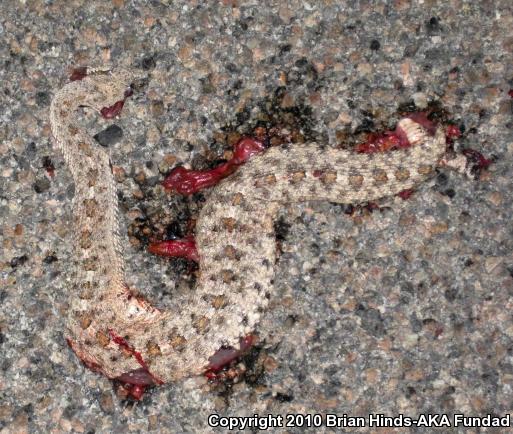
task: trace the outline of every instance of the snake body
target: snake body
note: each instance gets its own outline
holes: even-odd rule
[[[69,83],[56,93],[52,101],[50,117],[55,146],[61,151],[75,183],[72,217],[75,236],[74,242],[76,267],[72,288],[68,326],[69,341],[73,349],[86,364],[111,378],[121,378],[144,367],[155,382],[169,382],[203,372],[211,356],[222,346],[236,346],[240,337],[254,330],[270,298],[274,295],[273,278],[276,255],[273,222],[280,205],[291,202],[326,201],[348,204],[376,200],[415,187],[432,173],[445,151],[445,135],[440,128],[432,136],[418,123],[408,118],[401,119],[399,126],[413,147],[379,154],[357,154],[312,143],[272,147],[262,155],[255,156],[235,173],[213,188],[197,220],[196,241],[200,259],[200,269],[196,287],[191,296],[176,301],[177,312],[157,310],[129,289],[125,279],[115,183],[108,155],[80,125],[78,108],[86,106],[98,111],[122,99],[131,78],[129,72],[91,72],[82,80]]]

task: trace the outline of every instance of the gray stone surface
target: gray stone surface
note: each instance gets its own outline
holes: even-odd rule
[[[455,0],[326,2],[194,1],[4,1],[0,3],[1,104],[0,121],[0,433],[208,432],[207,418],[212,412],[230,416],[300,413],[418,415],[422,413],[511,414],[513,398],[513,290],[512,173],[513,136],[512,101],[507,92],[513,87],[513,20],[510,0],[482,1]],[[202,168],[221,156],[239,135],[251,133],[257,124],[276,125],[304,139],[316,138],[334,145],[361,140],[353,132],[394,126],[399,107],[413,100],[422,109],[430,101],[439,102],[466,132],[460,144],[497,157],[496,163],[476,181],[443,171],[409,200],[391,199],[382,212],[347,216],[342,207],[326,203],[287,206],[283,208],[275,296],[259,330],[261,341],[252,358],[246,361],[247,375],[234,384],[214,386],[199,378],[157,388],[134,405],[119,399],[110,381],[84,368],[66,345],[63,334],[67,305],[71,248],[70,203],[74,189],[61,157],[52,151],[48,112],[51,95],[66,82],[70,67],[109,61],[147,71],[148,85],[131,99],[115,124],[123,130],[119,143],[109,145],[117,174],[126,229],[132,234],[127,247],[134,282],[152,299],[165,305],[177,290],[191,286],[192,278],[185,265],[148,256],[136,234],[142,215],[161,227],[196,214],[200,201],[166,195],[158,185],[163,173],[179,162]],[[110,123],[87,117],[93,135],[104,130]]]

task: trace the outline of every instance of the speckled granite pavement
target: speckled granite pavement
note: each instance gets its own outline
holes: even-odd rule
[[[510,0],[478,1],[455,0],[326,2],[194,1],[2,1],[0,5],[1,100],[0,145],[0,433],[40,433],[210,432],[206,417],[212,413],[229,416],[299,413],[329,413],[357,416],[380,413],[391,416],[428,414],[505,415],[513,413],[513,258],[512,203],[513,111],[508,91],[513,87],[513,20]],[[53,92],[65,83],[71,66],[108,62],[135,67],[148,74],[147,85],[132,98],[114,124],[88,117],[89,128],[112,150],[126,227],[130,274],[147,295],[164,306],[177,290],[189,290],[194,277],[187,263],[157,259],[143,251],[148,235],[182,231],[201,204],[201,195],[188,199],[166,194],[158,184],[164,173],[180,162],[204,169],[223,156],[237,138],[259,125],[276,126],[300,140],[320,139],[334,146],[364,138],[357,133],[394,126],[399,108],[438,102],[465,132],[459,144],[496,157],[496,163],[476,181],[442,171],[409,200],[390,199],[382,211],[348,215],[345,208],[327,203],[286,206],[278,225],[280,257],[277,267],[277,294],[259,329],[261,342],[242,366],[247,374],[233,384],[212,386],[201,377],[155,389],[134,405],[120,399],[110,381],[85,369],[68,348],[62,335],[67,307],[71,248],[70,203],[74,189],[61,157],[52,150],[48,111]],[[444,428],[440,432],[464,432],[464,428]],[[311,432],[336,432],[322,426]],[[368,426],[358,432],[374,432]]]

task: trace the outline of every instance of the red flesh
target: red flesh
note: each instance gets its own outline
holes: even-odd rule
[[[214,380],[218,377],[216,374],[246,353],[256,342],[257,339],[255,335],[250,334],[245,337],[240,339],[239,346],[239,350],[232,347],[224,347],[217,350],[215,354],[209,358],[209,364],[204,375],[210,380]]]
[[[462,152],[466,157],[472,161],[477,169],[485,169],[489,167],[492,162],[492,159],[488,159],[484,157],[481,153],[475,150],[471,149],[464,149]]]
[[[81,80],[87,76],[87,67],[80,67],[73,69],[69,78],[70,81],[77,81]]]
[[[395,132],[386,132],[382,134],[370,133],[367,137],[367,141],[356,146],[356,152],[370,154],[380,152],[385,152],[394,149],[398,149],[404,147],[408,147],[409,143],[403,139],[400,135]]]
[[[134,356],[137,361],[141,366],[142,368],[147,370],[148,368],[140,353],[132,348],[124,338],[118,335],[111,329],[109,329],[109,334],[112,341],[128,352],[133,356]]]
[[[397,196],[399,196],[401,199],[406,200],[408,199],[413,195],[414,191],[413,189],[407,189],[398,193]]]
[[[106,119],[112,119],[116,117],[122,110],[126,99],[133,95],[133,90],[130,88],[124,92],[124,98],[116,102],[110,107],[103,107],[100,111],[101,115]]]
[[[452,139],[461,137],[461,131],[458,126],[454,125],[448,125],[446,128],[446,135],[447,139],[452,140]]]
[[[149,373],[147,369],[141,368],[123,374],[115,379],[124,383],[141,386],[150,386],[155,384],[154,377]]]
[[[262,152],[265,148],[264,144],[259,140],[252,138],[243,138],[235,145],[233,158],[211,170],[203,171],[191,170],[180,167],[175,168],[166,178],[161,184],[167,189],[173,190],[183,195],[189,195],[197,192],[203,189],[216,185],[219,181],[233,173],[238,167],[255,155]]]
[[[128,383],[127,385],[123,386],[128,392],[128,395],[134,399],[138,401],[141,400],[145,392],[146,388],[146,386],[142,385],[136,385],[138,384],[133,385]]]
[[[116,103],[109,107],[105,107],[100,110],[101,115],[106,119],[112,119],[118,115],[121,112],[124,105],[125,100],[121,100],[116,102]]]
[[[436,123],[427,118],[431,111],[424,111],[422,112],[415,112],[407,114],[406,117],[418,123],[425,128],[430,135],[434,135],[437,127]]]
[[[265,150],[265,146],[263,142],[255,138],[245,137],[240,140],[235,144],[234,149],[234,154],[231,160],[228,162],[235,165],[239,165],[244,163],[254,156],[264,151]]]
[[[398,125],[394,131],[387,131],[383,133],[370,133],[367,137],[367,141],[356,146],[356,152],[370,154],[380,152],[386,152],[392,150],[411,147],[411,145],[408,141],[406,135]],[[407,115],[407,117],[420,124],[432,135],[436,130],[436,124],[428,119],[428,112],[415,112]]]
[[[111,329],[109,329],[109,334],[111,339],[124,350],[133,356],[141,366],[141,368],[121,375],[115,379],[124,383],[124,387],[128,392],[131,397],[137,400],[141,399],[144,393],[145,389],[149,386],[157,384],[163,384],[163,381],[157,378],[150,373],[148,367],[141,354],[128,344],[128,342],[122,337],[118,335]]]
[[[182,257],[192,261],[199,262],[199,256],[196,247],[195,241],[193,236],[188,236],[179,240],[173,240],[150,243],[148,250],[151,253],[162,256],[171,257]]]
[[[155,379],[146,368],[141,368],[124,374],[114,379],[121,382],[124,389],[129,397],[137,400],[141,399],[147,387],[156,384],[162,384],[162,382],[156,383]],[[80,353],[74,346],[74,342],[70,339],[66,338],[67,343],[88,369],[94,372],[104,373],[102,367],[96,363],[83,358]]]

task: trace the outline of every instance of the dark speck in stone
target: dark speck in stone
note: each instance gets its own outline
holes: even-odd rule
[[[443,195],[447,196],[452,199],[456,194],[455,190],[451,188],[448,189],[442,192]]]
[[[288,44],[280,46],[279,51],[280,49],[279,54],[282,55],[290,51],[292,47],[290,44]]]
[[[320,254],[320,246],[316,243],[315,242],[310,244],[310,248],[314,255],[315,256],[319,256]]]
[[[69,200],[73,199],[75,192],[75,187],[74,183],[71,183],[66,189],[66,194],[67,200]]]
[[[417,52],[419,48],[420,47],[416,44],[410,44],[405,47],[403,54],[404,57],[414,57]]]
[[[400,113],[407,113],[414,112],[418,109],[417,108],[413,100],[409,100],[407,101],[402,103],[398,105],[397,111]]]
[[[168,240],[174,240],[179,239],[184,237],[184,231],[181,226],[180,222],[175,220],[166,227],[166,234],[165,239]]]
[[[301,382],[305,381],[306,377],[306,374],[303,372],[302,371],[298,371],[296,374],[296,378],[297,378],[299,382]]]
[[[285,221],[283,217],[280,217],[275,221],[274,228],[276,236],[277,241],[284,241],[286,238],[290,229],[290,224]]]
[[[21,256],[15,257],[11,259],[10,264],[10,265],[13,269],[25,264],[28,260],[28,256],[27,255],[23,255]]]
[[[49,172],[53,172],[55,169],[54,165],[50,157],[48,156],[44,156],[42,159],[42,164],[43,168]]]
[[[94,135],[94,139],[102,146],[107,147],[116,144],[123,136],[123,132],[121,128],[114,124],[109,126],[104,130]]]
[[[308,59],[306,57],[302,57],[295,62],[295,66],[299,68],[306,66],[308,63]]]
[[[366,330],[370,334],[376,337],[380,337],[385,335],[386,331],[384,325],[384,321],[379,310],[370,308],[370,309],[365,308],[361,303],[357,308],[356,313],[362,320],[361,324],[362,328]]]
[[[440,30],[440,23],[438,18],[436,17],[431,17],[426,23],[426,29],[428,34],[434,34],[439,32]]]
[[[418,319],[416,314],[415,313],[411,316],[410,321],[410,325],[413,332],[417,333],[421,331],[422,329],[422,324],[420,320]]]
[[[240,71],[239,70],[235,64],[230,62],[231,63],[226,64],[225,67],[228,71],[232,73],[236,73]]]
[[[22,407],[21,406],[21,410],[29,416],[33,415],[34,411],[34,407],[32,403],[28,403],[30,404],[27,404]]]
[[[38,91],[35,96],[36,104],[40,107],[44,107],[49,105],[50,103],[50,98],[47,92],[42,91]]]
[[[444,173],[439,173],[437,176],[436,181],[437,185],[442,187],[447,185],[448,181],[448,178],[446,174]]]
[[[45,178],[41,178],[37,180],[36,181],[33,185],[35,192],[39,194],[48,191],[50,187],[50,181]]]
[[[447,289],[444,293],[445,298],[450,302],[454,302],[456,299],[458,295],[458,292],[456,288],[452,287],[452,288]]]
[[[200,80],[202,91],[205,94],[209,94],[214,93],[216,89],[214,85],[212,83],[209,77],[205,78],[201,78]]]
[[[464,262],[465,267],[469,267],[475,263],[470,258],[466,258]]]
[[[148,70],[153,69],[156,67],[156,63],[155,56],[153,55],[149,56],[147,56],[143,58],[141,62],[141,66],[143,70]]]
[[[416,391],[414,387],[410,386],[407,386],[406,389],[405,394],[408,398],[413,396],[416,395]]]
[[[241,111],[236,114],[236,120],[239,125],[243,124],[249,119],[251,114],[248,107],[245,107],[244,110]]]
[[[289,71],[287,77],[288,82],[295,85],[302,85],[304,82],[299,71]]]
[[[280,86],[275,89],[274,94],[275,98],[280,99],[284,97],[286,93],[286,88]]]
[[[37,150],[37,148],[35,142],[32,142],[28,143],[25,149],[25,152],[28,157],[33,157],[35,154]]]
[[[368,118],[364,118],[362,122],[355,130],[355,134],[359,134],[365,132],[370,132],[373,130],[375,126],[374,121]]]
[[[77,413],[77,408],[73,405],[68,405],[70,406],[65,407],[62,415],[68,419],[74,418],[72,417]]]
[[[287,394],[282,393],[278,392],[275,397],[276,400],[281,403],[289,402],[293,401],[294,398],[293,395]]]
[[[370,49],[374,51],[376,51],[380,49],[380,42],[377,40],[375,39],[371,41],[370,45]]]
[[[401,286],[401,291],[404,292],[411,294],[415,293],[414,292],[414,288],[412,283],[410,282],[404,282]]]
[[[351,215],[355,212],[355,208],[354,205],[350,204],[345,205],[345,203],[342,207],[343,213],[347,215]]]
[[[58,261],[58,259],[55,255],[51,254],[50,254],[43,259],[43,263],[48,264],[50,264],[54,262]]]

